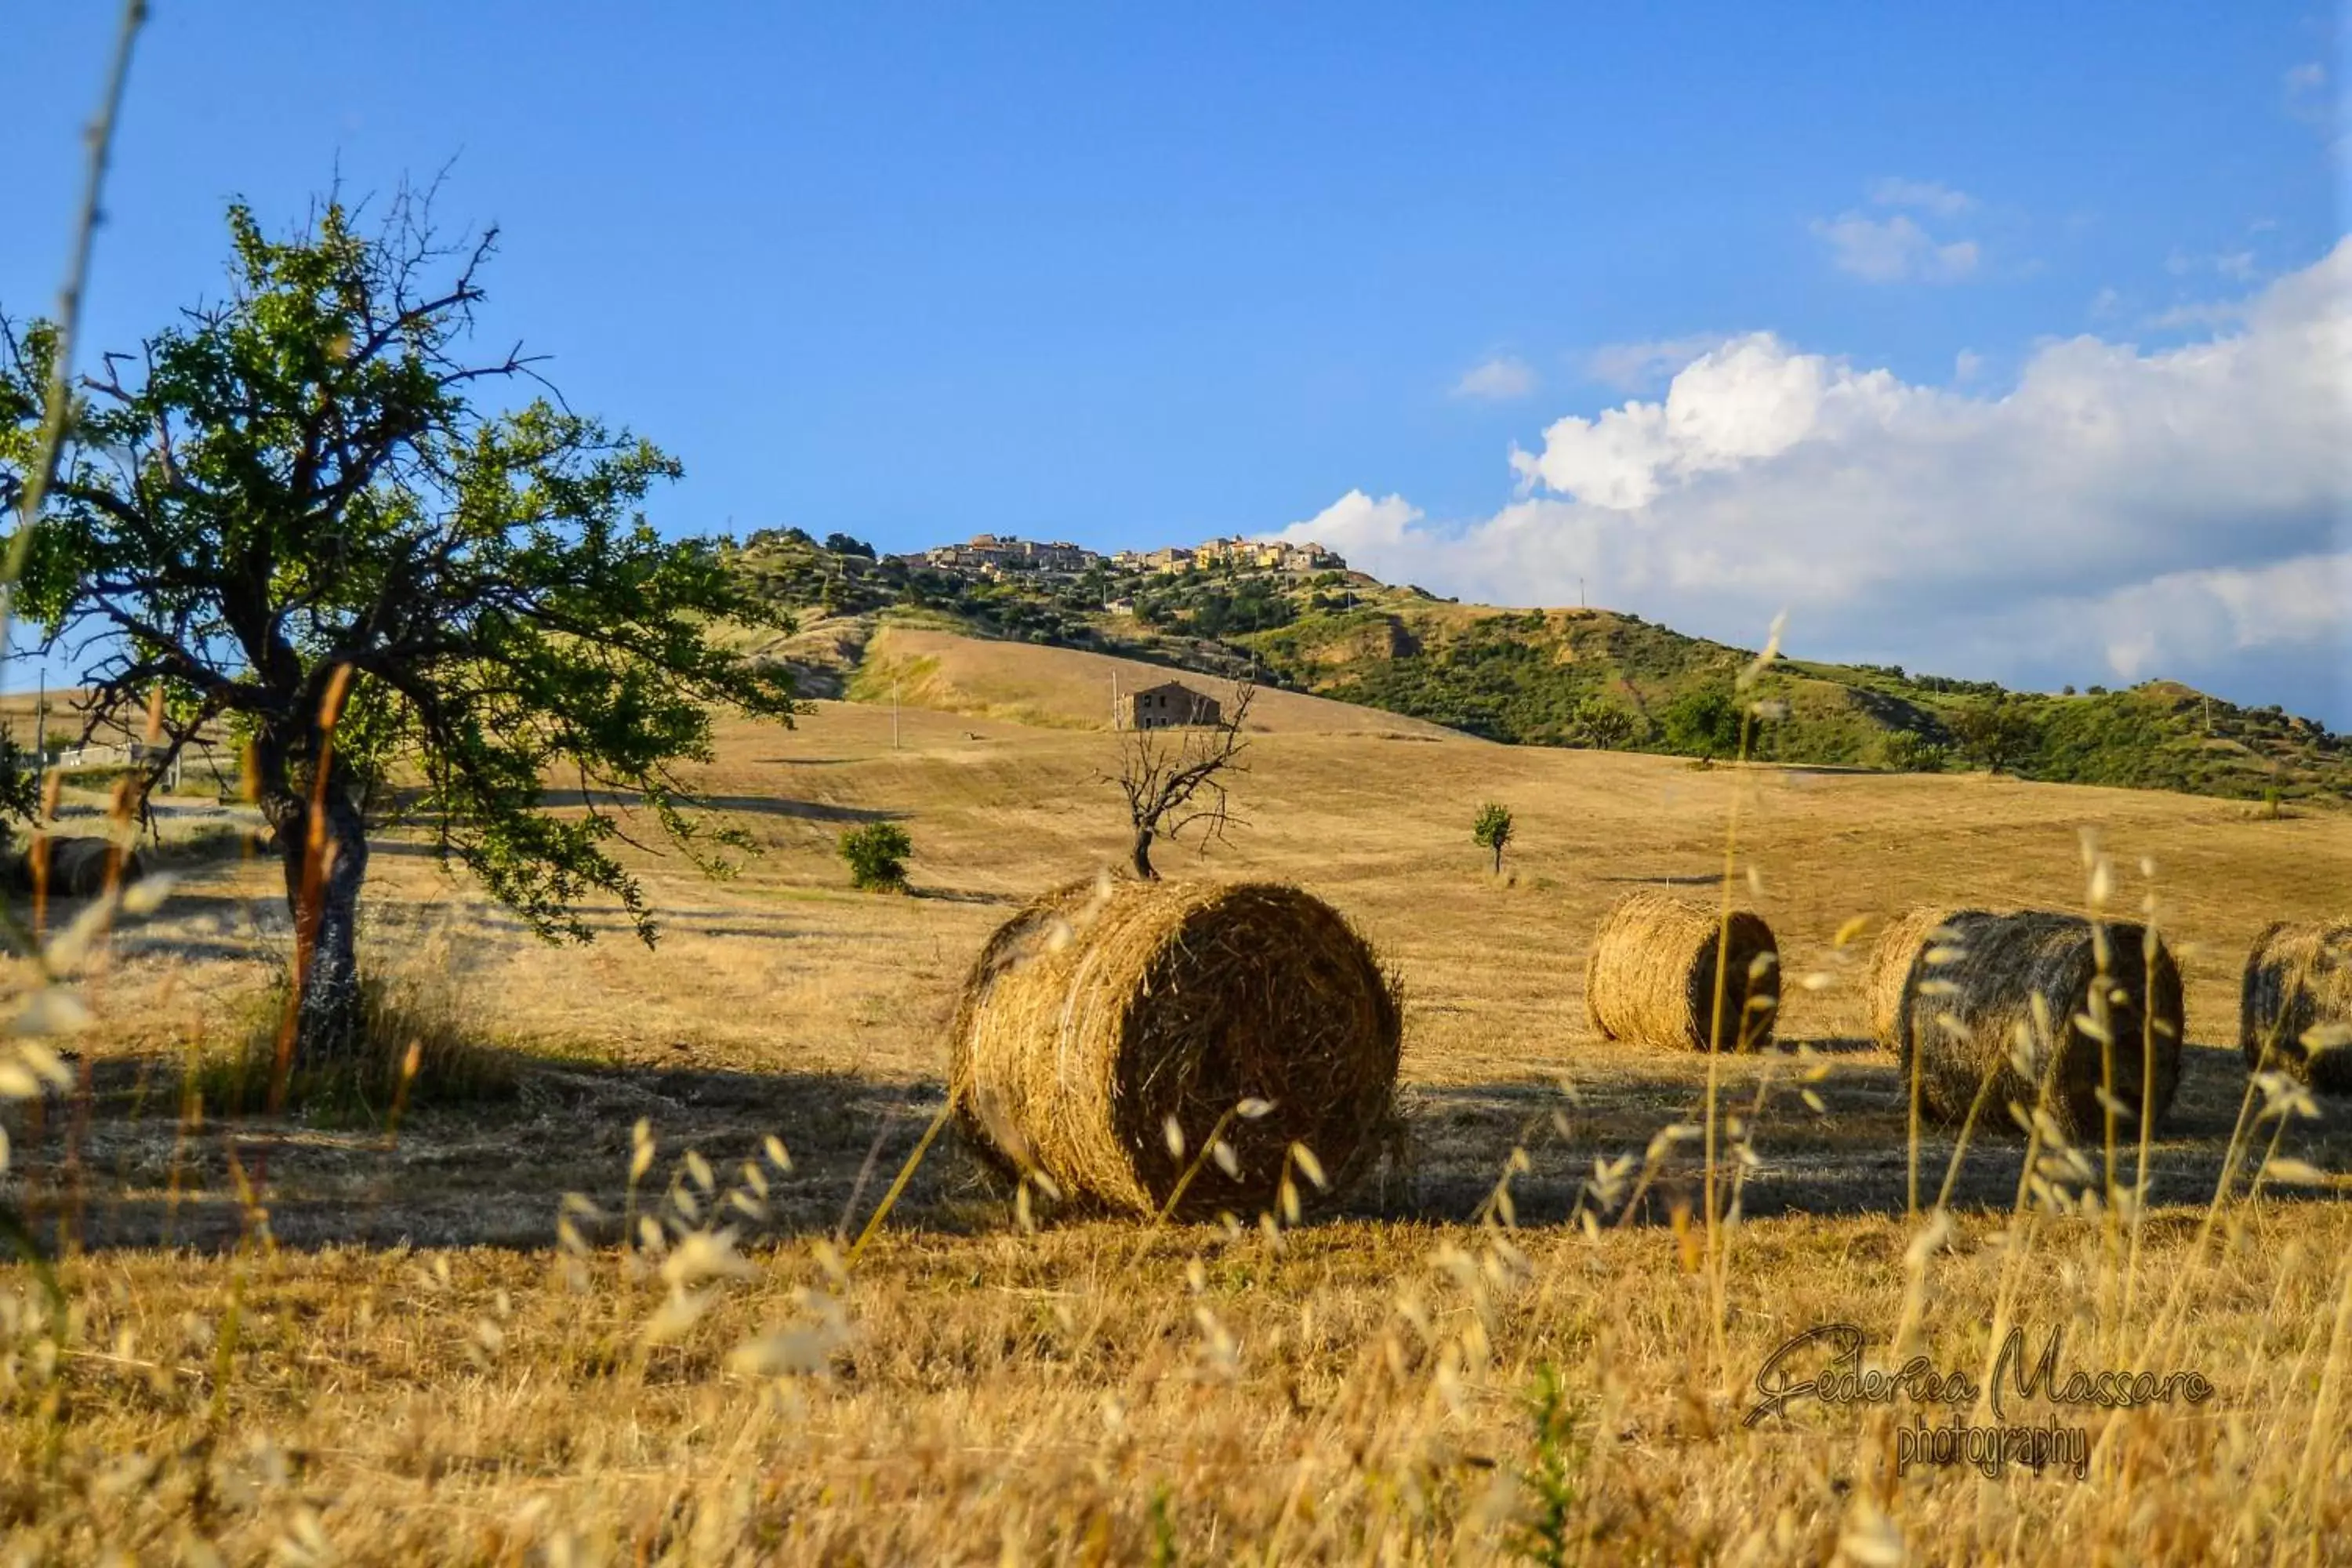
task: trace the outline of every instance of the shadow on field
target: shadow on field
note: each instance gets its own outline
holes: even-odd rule
[[[1024,900],[1019,896],[1010,893],[930,887],[914,886],[908,889],[908,896],[916,899],[962,904],[1009,906],[1017,906]]]
[[[747,1237],[824,1234],[862,1226],[943,1103],[940,1081],[531,1062],[510,1100],[413,1112],[397,1131],[247,1119],[207,1123],[183,1137],[175,1067],[155,1058],[96,1063],[88,1110],[58,1100],[6,1117],[15,1156],[7,1194],[47,1247],[70,1232],[85,1248],[234,1246],[246,1226],[236,1172],[256,1184],[278,1246],[547,1247],[566,1193],[586,1194],[611,1218],[580,1227],[594,1240],[618,1237],[635,1123],[645,1120],[656,1147],[635,1205],[642,1214],[677,1182],[689,1148],[709,1162],[716,1190],[693,1195]],[[1403,1086],[1399,1094],[1407,1132],[1334,1206],[1341,1215],[1448,1222],[1475,1219],[1517,1147],[1530,1166],[1510,1186],[1521,1226],[1570,1224],[1595,1161],[1626,1159],[1629,1192],[1662,1128],[1684,1126],[1628,1219],[1660,1224],[1698,1190],[1705,1089],[1702,1066],[1653,1059],[1584,1070],[1573,1101],[1549,1080]],[[1778,1061],[1758,1110],[1760,1058],[1726,1063],[1723,1115],[1753,1121],[1755,1156],[1739,1195],[1745,1215],[1904,1213],[1908,1175],[1906,1087],[1891,1057],[1845,1058],[1813,1087],[1821,1109],[1803,1103],[1791,1062]],[[2200,1205],[2211,1197],[2244,1085],[2234,1052],[2191,1047],[2179,1097],[2149,1152],[2155,1203]],[[925,1156],[889,1220],[893,1226],[960,1233],[1009,1226],[1010,1204],[950,1131]],[[2024,1140],[2004,1121],[1979,1133],[1953,1188],[1956,1206],[2006,1208],[2016,1197]],[[2281,1150],[2331,1172],[2352,1168],[2348,1108],[2323,1102],[2324,1121],[2291,1128]],[[1948,1132],[1929,1129],[1921,1142],[1920,1199],[1932,1202],[1953,1148]],[[790,1151],[791,1170],[776,1170],[761,1153],[772,1133]],[[764,1198],[740,1175],[746,1161],[758,1165]],[[2126,1130],[2120,1152],[2126,1177],[2137,1152]],[[2281,1199],[2325,1190],[2273,1188]]]
[[[906,812],[848,806],[762,795],[697,795],[687,803],[698,809],[776,816],[830,823],[868,823],[905,819]],[[574,790],[548,792],[544,803],[550,808],[594,806],[625,810],[647,809],[643,797],[610,791]]]
[[[1678,887],[1702,887],[1719,886],[1723,879],[1721,870],[1684,875],[1665,874],[1638,875],[1614,875],[1597,877],[1594,880],[1611,883]]]
[[[1704,1065],[1662,1070],[1654,1059],[1579,1080],[1574,1102],[1549,1081],[1407,1087],[1400,1093],[1410,1131],[1409,1183],[1367,1184],[1342,1207],[1365,1216],[1467,1219],[1478,1214],[1516,1146],[1528,1150],[1530,1167],[1509,1188],[1520,1226],[1569,1223],[1596,1161],[1630,1157],[1629,1191],[1661,1129],[1682,1126],[1633,1220],[1656,1224],[1702,1190]],[[1753,1121],[1756,1164],[1746,1173],[1739,1199],[1745,1215],[1906,1213],[1909,1199],[1908,1104],[1906,1080],[1895,1059],[1862,1040],[1805,1041],[1832,1068],[1819,1084],[1803,1086],[1785,1057],[1759,1100],[1763,1057],[1735,1058],[1727,1064],[1719,1104],[1724,1117]],[[2181,1085],[2148,1150],[2152,1205],[2201,1205],[2211,1199],[2239,1114],[2247,1079],[2235,1050],[2191,1046],[2184,1051]],[[1955,1208],[2007,1208],[2017,1199],[2027,1141],[2000,1107],[1989,1107],[1952,1184]],[[2278,1150],[2336,1173],[2352,1171],[2352,1103],[2319,1100],[2320,1120],[2294,1123]],[[1919,1200],[1931,1205],[1945,1181],[1955,1146],[1953,1129],[1923,1126],[1919,1149]],[[2118,1130],[2118,1173],[2128,1184],[2137,1163],[2137,1139],[2127,1122]],[[2283,1200],[2326,1195],[2326,1190],[2272,1185],[2264,1189]],[[2104,1163],[2104,1148],[2084,1149],[2095,1171]],[[1805,1086],[1820,1097],[1819,1110],[1800,1099]]]
[[[73,1101],[51,1099],[37,1113],[20,1106],[5,1119],[15,1151],[5,1198],[26,1215],[43,1247],[55,1250],[68,1230],[86,1249],[173,1246],[220,1251],[235,1245],[246,1227],[237,1173],[256,1185],[277,1244],[304,1249],[347,1244],[533,1247],[552,1245],[564,1195],[583,1193],[614,1215],[602,1240],[618,1237],[636,1122],[648,1123],[656,1156],[638,1190],[639,1213],[660,1203],[691,1149],[709,1162],[717,1191],[704,1204],[723,1208],[746,1161],[759,1163],[767,1191],[761,1217],[728,1207],[724,1216],[745,1233],[820,1234],[862,1224],[942,1104],[937,1080],[889,1082],[837,1075],[644,1068],[538,1061],[523,1067],[519,1089],[504,1101],[414,1110],[389,1138],[382,1126],[321,1125],[257,1116],[209,1121],[184,1138],[177,1065],[152,1057],[95,1063],[87,1115]],[[929,1228],[963,1229],[992,1224],[1003,1215],[973,1162],[944,1136],[919,1168],[896,1213]],[[772,1134],[788,1150],[791,1170],[778,1170],[762,1153]]]

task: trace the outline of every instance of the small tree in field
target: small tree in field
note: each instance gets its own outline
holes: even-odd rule
[[[1505,850],[1514,836],[1514,823],[1511,812],[1503,805],[1489,802],[1481,806],[1474,821],[1473,833],[1474,842],[1492,851],[1494,873],[1501,874]]]
[[[477,391],[537,378],[520,351],[475,358],[465,352],[496,231],[455,249],[435,240],[428,199],[402,196],[373,237],[336,202],[287,240],[268,238],[244,205],[230,206],[227,288],[80,382],[57,468],[35,518],[16,608],[81,660],[88,731],[118,724],[140,733],[158,689],[163,742],[143,763],[150,787],[199,731],[225,729],[247,744],[248,786],[271,826],[298,935],[288,1066],[318,1067],[361,1043],[355,927],[370,854],[362,804],[372,784],[399,787],[444,861],[463,865],[544,937],[588,939],[578,906],[594,894],[619,900],[649,943],[656,930],[636,881],[606,849],[624,832],[611,804],[636,799],[706,870],[723,870],[709,847],[749,842],[698,814],[675,764],[709,758],[714,704],[788,721],[796,706],[789,677],[730,650],[710,635],[720,622],[785,625],[701,540],[663,540],[637,509],[679,466],[653,446],[541,396],[517,406],[477,406]],[[58,348],[51,325],[0,325],[0,504],[18,501],[38,453],[40,394]]]
[[[2041,740],[2040,727],[2024,705],[2008,698],[1978,698],[1963,702],[1946,721],[1957,749],[1963,757],[1996,773],[2029,756]]]
[[[913,851],[910,838],[904,829],[893,823],[877,821],[848,832],[839,840],[839,854],[850,868],[854,886],[863,891],[902,891],[907,886],[905,860]]]
[[[1220,839],[1233,822],[1224,777],[1247,769],[1238,759],[1247,746],[1242,731],[1255,691],[1254,682],[1237,684],[1231,709],[1214,724],[1170,729],[1128,731],[1121,736],[1118,773],[1099,775],[1121,789],[1129,815],[1131,870],[1141,880],[1160,879],[1150,855],[1155,840],[1172,840],[1188,829],[1199,827],[1201,849]]]

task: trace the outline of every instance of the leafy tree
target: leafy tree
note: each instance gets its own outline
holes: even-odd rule
[[[150,787],[199,731],[225,727],[247,742],[250,784],[272,828],[298,931],[297,1065],[313,1067],[360,1045],[355,926],[368,857],[364,786],[398,782],[445,862],[461,863],[545,938],[588,939],[578,906],[594,894],[619,900],[649,943],[656,930],[638,884],[609,852],[616,802],[637,800],[705,870],[723,871],[714,847],[749,841],[709,822],[673,769],[709,755],[713,704],[788,721],[796,708],[789,678],[717,644],[714,623],[787,626],[708,541],[665,542],[637,509],[679,466],[652,445],[541,396],[508,409],[478,406],[476,395],[536,379],[530,359],[465,353],[496,230],[454,248],[435,239],[427,195],[397,200],[373,237],[331,200],[287,240],[269,239],[243,204],[230,205],[227,289],[83,380],[56,480],[35,521],[18,607],[83,661],[89,729],[135,720],[160,686],[164,741],[145,766]],[[37,436],[30,412],[57,351],[53,327],[0,328],[0,501],[20,494]],[[551,775],[571,787],[551,803]]]
[[[2038,742],[2040,731],[2033,716],[2022,703],[2002,697],[1974,698],[1958,705],[1946,721],[1957,749],[1962,757],[1995,773],[2027,756]]]
[[[824,549],[835,554],[860,556],[870,561],[876,559],[876,552],[873,546],[843,532],[834,532],[827,535],[824,542]]]
[[[1578,743],[1596,749],[1619,749],[1631,744],[1636,734],[1635,717],[1621,707],[1597,698],[1587,698],[1578,703],[1572,713],[1570,735]]]
[[[902,891],[907,885],[905,860],[913,852],[910,837],[903,828],[891,822],[875,822],[845,833],[839,841],[838,853],[850,868],[854,886],[864,891]]]
[[[1500,804],[1489,802],[1481,806],[1474,821],[1472,837],[1475,844],[1492,851],[1494,873],[1500,875],[1505,850],[1514,836],[1514,823],[1511,812]]]
[[[1682,693],[1665,708],[1660,720],[1668,748],[1682,754],[1704,757],[1738,754],[1741,742],[1741,708],[1734,693],[1725,688],[1706,687]]]

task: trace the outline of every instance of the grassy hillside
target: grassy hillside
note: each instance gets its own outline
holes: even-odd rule
[[[1629,614],[1601,609],[1515,611],[1457,604],[1355,573],[1142,575],[1099,572],[1081,579],[979,582],[820,546],[797,534],[759,534],[738,553],[738,563],[780,600],[823,620],[822,646],[781,642],[773,651],[806,670],[818,695],[840,695],[873,627],[886,619],[993,639],[1080,648],[1231,678],[1255,668],[1265,684],[1403,714],[1504,742],[1727,757],[1739,752],[1743,699],[1734,683],[1753,652],[1685,635]],[[2352,744],[2313,720],[2229,703],[2169,681],[2053,694],[2009,692],[1995,684],[1910,674],[1901,668],[1782,660],[1753,689],[1763,715],[1748,742],[1753,754],[1782,762],[1906,772],[1993,768],[2038,780],[2164,789],[2277,803],[2352,799]]]

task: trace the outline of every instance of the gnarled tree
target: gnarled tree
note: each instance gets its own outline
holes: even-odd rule
[[[1131,870],[1141,880],[1159,879],[1150,854],[1153,844],[1195,829],[1202,852],[1234,824],[1225,781],[1227,774],[1247,771],[1238,759],[1247,745],[1243,731],[1255,693],[1255,682],[1238,683],[1231,707],[1210,722],[1174,727],[1130,729],[1120,735],[1119,771],[1101,778],[1120,787],[1129,815]]]
[[[36,519],[16,607],[82,665],[88,729],[125,721],[136,731],[160,686],[164,743],[148,755],[151,784],[200,731],[227,730],[246,742],[251,790],[273,829],[299,942],[299,1057],[312,1066],[357,1040],[356,916],[368,859],[365,788],[392,780],[446,862],[461,863],[544,937],[585,940],[584,900],[617,900],[649,942],[656,926],[638,885],[609,850],[625,830],[613,802],[642,802],[673,841],[713,871],[718,846],[745,842],[701,813],[674,769],[709,755],[714,704],[788,721],[795,707],[790,679],[730,651],[711,636],[721,621],[780,624],[701,540],[665,541],[637,510],[653,486],[680,471],[661,450],[543,395],[500,408],[476,399],[537,378],[520,352],[474,358],[467,351],[495,230],[458,248],[436,243],[425,199],[403,196],[372,235],[332,201],[289,239],[270,239],[241,204],[227,212],[233,256],[228,289],[81,380],[55,480]],[[0,325],[0,502],[18,500],[37,449],[39,395],[58,347],[51,327]],[[579,811],[551,811],[550,780],[578,790]]]

